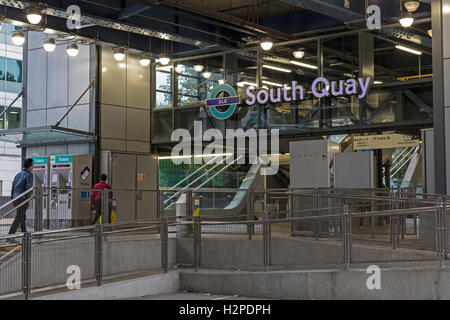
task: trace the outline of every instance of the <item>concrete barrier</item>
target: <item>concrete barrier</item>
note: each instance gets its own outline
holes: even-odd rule
[[[172,272],[170,273],[162,274],[145,277],[137,278],[136,279],[106,284],[102,286],[98,286],[61,293],[44,296],[34,299],[35,300],[110,300],[134,298],[158,294],[171,293],[179,291],[179,276],[178,272]]]
[[[222,295],[236,295],[261,298],[284,299],[334,299],[382,300],[389,299],[402,299],[413,300],[417,299],[434,300],[445,300],[450,299],[450,268],[422,267],[420,268],[395,268],[381,269],[381,289],[368,290],[366,283],[370,275],[366,273],[366,269],[354,270],[325,270],[303,271],[253,272],[219,272],[215,271],[185,272],[180,272],[180,290],[186,290],[194,292],[205,292]]]

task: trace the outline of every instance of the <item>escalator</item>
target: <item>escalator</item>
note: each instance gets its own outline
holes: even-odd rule
[[[238,181],[238,186],[231,188],[221,188],[211,187],[213,180],[223,175],[228,168],[237,163],[240,158],[230,159],[232,155],[221,159],[212,158],[173,186],[168,188],[160,188],[163,192],[164,201],[163,199],[165,213],[170,215],[175,213],[176,202],[179,197],[184,191],[191,190],[195,198],[199,200],[201,213],[202,214],[226,215],[231,214],[242,214],[246,209],[246,203],[245,196],[247,190],[262,188],[264,185],[263,181],[264,177],[260,175],[261,164],[253,164],[250,168]]]

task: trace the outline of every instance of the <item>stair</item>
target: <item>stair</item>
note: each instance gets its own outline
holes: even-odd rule
[[[3,262],[4,263],[13,257],[14,257],[22,252],[22,245],[20,244],[15,245],[11,244],[13,245],[0,246],[0,266]]]

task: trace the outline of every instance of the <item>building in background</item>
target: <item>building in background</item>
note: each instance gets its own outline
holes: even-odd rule
[[[14,45],[11,40],[11,36],[13,32],[22,28],[11,24],[1,23],[0,40],[0,114],[8,107],[22,90],[22,82],[23,80],[22,73],[23,47]],[[21,168],[21,149],[14,144],[0,141],[0,196],[6,196],[10,195],[12,181],[15,175]],[[21,128],[22,108],[22,98],[19,98],[0,119],[0,129],[12,129]]]

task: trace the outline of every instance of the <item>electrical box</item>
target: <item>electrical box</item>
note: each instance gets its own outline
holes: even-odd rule
[[[307,141],[300,141],[290,142],[290,188],[327,188],[333,186],[333,176],[332,172],[333,154],[340,151],[338,143],[327,140],[311,140]]]
[[[108,181],[113,189],[113,195],[116,200],[116,216],[118,222],[156,218],[158,215],[158,199],[157,191],[159,187],[158,178],[158,155],[150,154],[121,153],[109,151],[102,151],[102,173],[108,174]]]
[[[302,189],[329,188],[333,187],[333,168],[334,154],[340,152],[339,144],[336,142],[324,140],[318,140],[298,141],[290,142],[290,188]],[[310,209],[327,208],[331,206],[330,199],[324,197],[307,195],[303,196],[299,195],[295,195],[293,201],[294,217],[309,216],[313,213]],[[325,223],[295,222],[292,226],[292,235],[301,235],[314,236],[321,232],[328,232],[329,230],[335,230],[335,226]],[[313,212],[318,215],[330,214],[325,210]]]
[[[364,189],[375,188],[374,151],[365,151],[363,152],[348,152],[335,154],[334,163],[334,188],[353,189],[358,189],[356,188]]]

